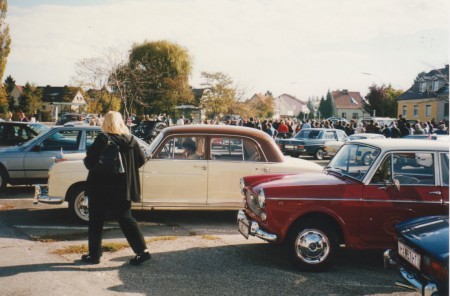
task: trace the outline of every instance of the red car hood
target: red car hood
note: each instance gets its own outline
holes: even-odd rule
[[[259,189],[263,188],[267,196],[276,197],[297,197],[302,196],[317,197],[321,197],[325,198],[330,197],[345,197],[348,193],[352,192],[352,196],[357,193],[352,191],[357,188],[353,186],[348,186],[349,184],[356,185],[360,185],[361,183],[353,179],[325,173],[306,173],[302,174],[283,174],[259,176],[250,176],[244,178],[245,183],[249,189],[259,193]]]

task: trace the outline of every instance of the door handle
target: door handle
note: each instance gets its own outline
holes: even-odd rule
[[[429,195],[441,195],[442,194],[441,191],[432,191],[427,193],[431,194]]]
[[[199,168],[203,170],[206,170],[206,166],[200,165],[201,166],[194,165],[194,168]]]
[[[255,168],[255,170],[257,170],[258,172],[258,170],[262,171],[266,173],[270,172],[269,168],[267,167],[263,167],[265,168]]]

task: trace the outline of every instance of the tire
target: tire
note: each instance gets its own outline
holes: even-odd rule
[[[8,175],[4,168],[0,168],[0,192],[4,192],[7,186],[8,182]]]
[[[88,198],[85,194],[84,187],[82,186],[77,186],[71,193],[70,199],[69,202],[69,210],[71,214],[74,218],[80,222],[85,223],[89,222],[89,215]]]
[[[322,160],[324,159],[324,155],[325,153],[323,149],[321,148],[320,148],[315,152],[314,157],[317,160]]]
[[[331,266],[338,250],[338,239],[336,231],[328,225],[317,221],[313,222],[298,224],[294,224],[288,234],[286,244],[288,259],[297,268],[304,271],[313,271],[313,272],[326,270]]]

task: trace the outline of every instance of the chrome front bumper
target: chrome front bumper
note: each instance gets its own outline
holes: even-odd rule
[[[40,202],[41,203],[54,204],[60,204],[64,202],[64,198],[60,197],[49,197],[48,194],[48,186],[46,185],[36,184],[35,187],[35,191],[33,203],[36,204]]]
[[[248,234],[262,239],[269,242],[275,242],[277,239],[277,235],[266,232],[260,228],[259,224],[255,221],[252,220],[247,217],[244,211],[240,210],[238,213],[237,217],[237,221],[238,225],[243,225],[248,226]],[[249,238],[248,237],[241,232],[242,233],[244,237]]]
[[[398,270],[401,276],[406,282],[399,281],[395,281],[395,284],[400,287],[416,291],[420,293],[425,296],[430,296],[439,291],[435,283],[428,282],[424,283],[418,279],[416,275],[408,271],[399,264],[397,254],[392,250],[386,250],[383,255],[384,259],[384,269],[391,269],[391,267],[396,267]]]

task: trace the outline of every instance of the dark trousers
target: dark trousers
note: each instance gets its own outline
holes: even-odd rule
[[[113,201],[112,204],[108,204],[89,199],[89,221],[88,228],[89,254],[93,257],[101,257],[102,253],[101,248],[103,227],[105,219],[110,217],[110,216],[118,222],[122,231],[131,247],[136,254],[140,254],[146,249],[147,249],[145,241],[140,228],[136,220],[131,216],[131,202],[127,201]]]

